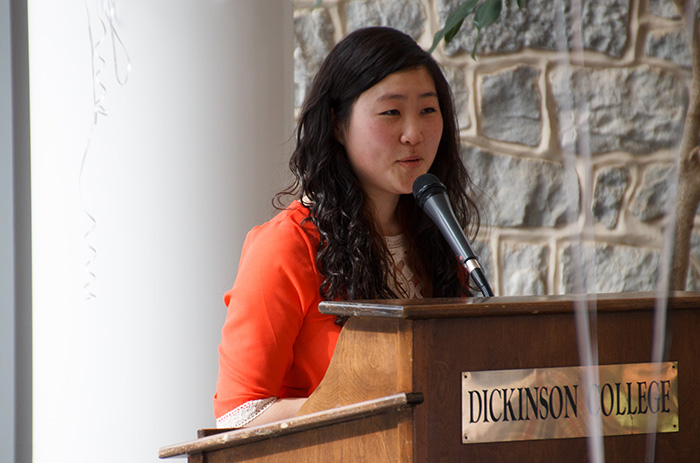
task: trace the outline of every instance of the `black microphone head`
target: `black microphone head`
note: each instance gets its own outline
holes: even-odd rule
[[[422,208],[424,204],[428,199],[436,194],[446,193],[446,188],[442,182],[434,175],[430,173],[422,174],[413,182],[412,190],[414,197],[418,203],[418,205]]]

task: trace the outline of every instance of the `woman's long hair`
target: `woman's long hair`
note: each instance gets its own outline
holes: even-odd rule
[[[296,195],[310,210],[310,219],[318,229],[320,236],[317,263],[325,279],[320,289],[323,298],[374,299],[402,297],[406,295],[394,293],[387,283],[395,274],[394,265],[383,238],[377,231],[366,197],[352,169],[344,148],[334,136],[335,128],[348,124],[354,103],[360,95],[392,73],[421,67],[427,69],[434,80],[443,121],[443,133],[431,171],[445,184],[457,219],[470,236],[475,236],[480,222],[478,206],[473,197],[473,185],[461,160],[459,135],[451,91],[437,63],[407,35],[390,28],[374,27],[355,31],[338,43],[326,58],[313,81],[311,89],[301,109],[296,134],[296,147],[290,160],[290,167],[295,177],[293,184],[275,196],[279,203],[285,195]],[[408,265],[420,279],[425,297],[444,297],[469,295],[469,291],[463,268],[433,222],[418,206],[411,195],[401,195],[398,212],[407,244]]]

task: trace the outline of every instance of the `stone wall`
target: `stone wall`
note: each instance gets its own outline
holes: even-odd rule
[[[520,11],[512,0],[497,23],[483,31],[476,61],[469,57],[476,34],[470,18],[450,45],[440,45],[434,54],[452,85],[457,105],[466,166],[485,195],[486,219],[475,249],[497,295],[560,294],[578,292],[618,292],[656,289],[668,259],[669,226],[675,188],[677,151],[687,103],[691,64],[682,24],[672,0],[612,0],[575,3],[529,0],[527,9]],[[321,8],[311,8],[313,1],[295,0],[295,100],[298,107],[319,64],[338,39],[360,27],[376,25],[392,26],[412,36],[427,50],[434,34],[461,0],[325,0]],[[688,289],[700,291],[700,216],[696,216]]]

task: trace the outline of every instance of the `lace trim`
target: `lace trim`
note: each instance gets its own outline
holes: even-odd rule
[[[251,400],[228,412],[216,420],[217,428],[239,428],[244,426],[254,419],[267,409],[278,398],[274,397],[270,397],[265,399]]]
[[[418,278],[409,267],[406,261],[406,242],[404,234],[394,236],[386,236],[385,239],[387,246],[396,267],[396,277],[397,281],[388,281],[389,287],[397,294],[407,298],[422,298],[422,286]]]

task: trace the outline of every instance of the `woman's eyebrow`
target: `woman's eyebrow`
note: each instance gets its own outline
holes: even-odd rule
[[[389,93],[381,96],[376,100],[379,102],[389,100],[403,100],[407,98],[406,95],[398,93]],[[426,92],[419,95],[419,99],[426,98],[437,98],[438,96],[436,92]]]

